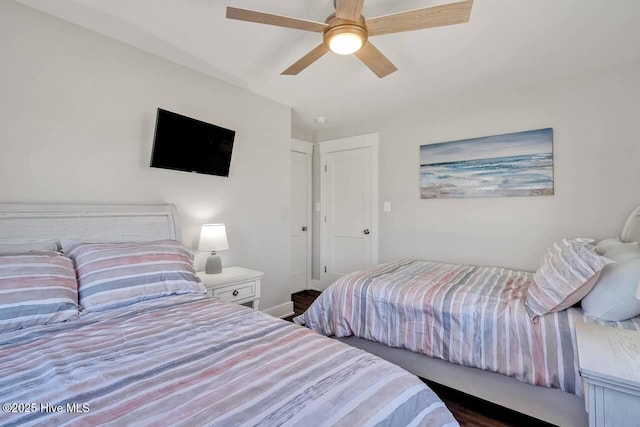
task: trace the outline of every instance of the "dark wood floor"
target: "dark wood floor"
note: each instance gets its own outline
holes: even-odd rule
[[[320,294],[320,291],[310,290],[304,290],[291,294],[291,298],[294,305],[294,310],[295,316],[299,315],[304,313]]]
[[[474,397],[438,384],[423,380],[442,400],[462,427],[548,427],[552,425],[519,413]],[[284,319],[292,322],[293,317],[303,313],[321,292],[310,290],[305,290],[292,294],[292,299],[294,306],[295,315]]]

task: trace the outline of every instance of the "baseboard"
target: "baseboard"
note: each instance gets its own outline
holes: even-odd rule
[[[309,289],[314,290],[321,292],[325,289],[321,286],[321,281],[319,280],[311,280],[309,287]]]
[[[294,315],[293,301],[289,301],[289,302],[265,309],[261,311],[274,317],[285,318]]]

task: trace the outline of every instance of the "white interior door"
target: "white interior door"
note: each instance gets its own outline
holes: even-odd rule
[[[311,210],[312,196],[311,192],[312,166],[312,144],[294,140],[292,144],[291,157],[291,211],[292,281],[293,289],[298,290],[308,289],[311,277]]]
[[[377,134],[372,134],[325,143],[321,143],[322,174],[323,216],[324,223],[322,237],[323,267],[321,271],[322,286],[326,287],[342,275],[375,265],[377,260]]]

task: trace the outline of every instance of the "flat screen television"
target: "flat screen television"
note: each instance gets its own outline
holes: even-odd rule
[[[150,167],[169,169],[228,177],[235,135],[234,131],[158,108],[151,164]]]

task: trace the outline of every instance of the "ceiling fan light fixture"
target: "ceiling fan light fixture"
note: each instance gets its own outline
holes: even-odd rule
[[[324,42],[327,48],[333,52],[340,55],[347,55],[352,54],[361,49],[367,40],[367,32],[364,26],[364,22],[360,25],[354,22],[347,22],[331,16],[327,21],[329,27],[324,32]]]
[[[334,35],[330,38],[329,42],[329,46],[330,50],[337,54],[342,55],[347,55],[352,54],[360,50],[363,44],[363,40],[360,34],[352,32],[342,32]]]

